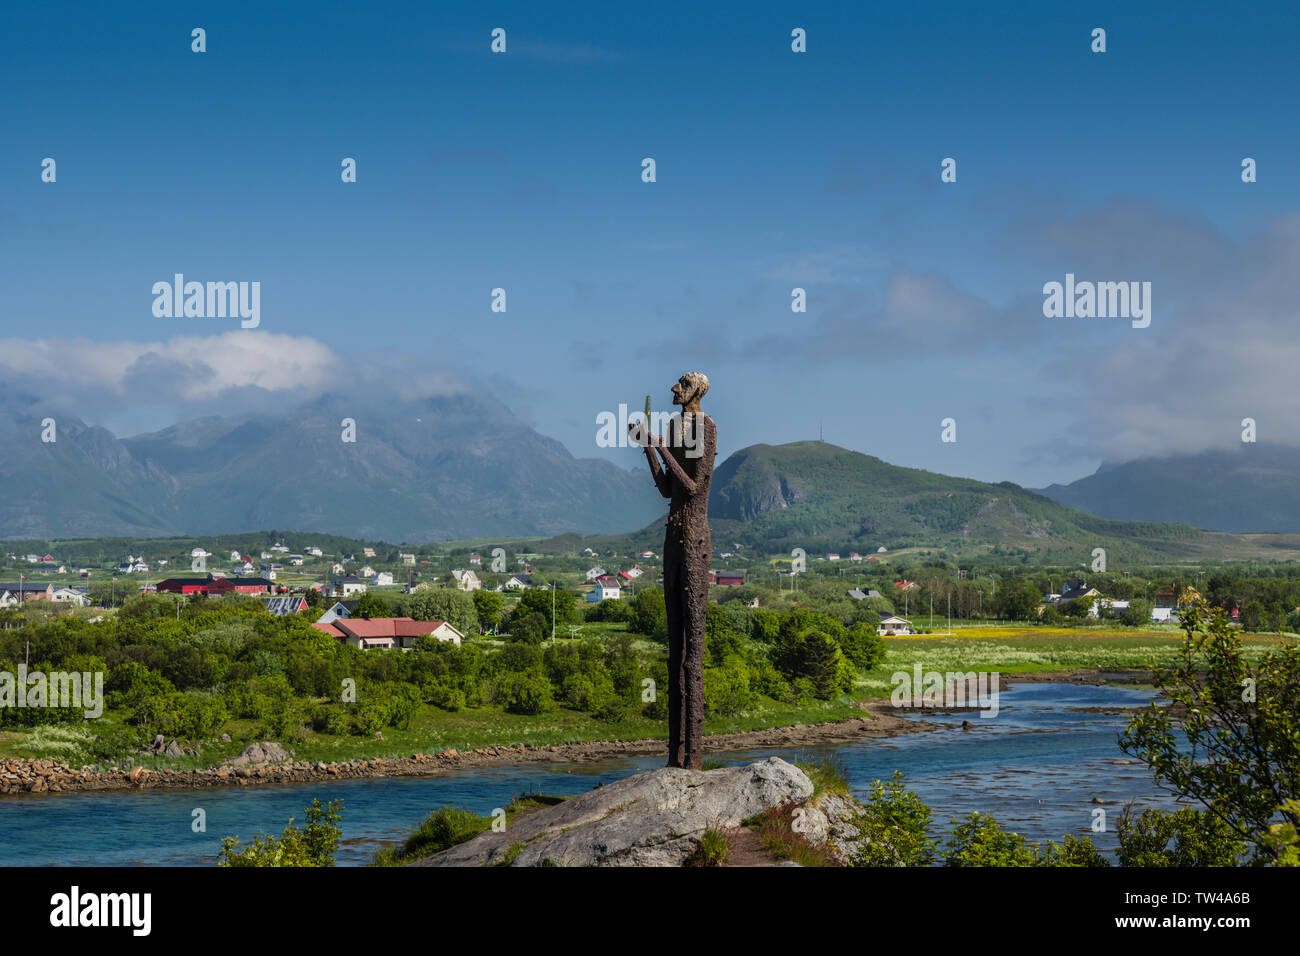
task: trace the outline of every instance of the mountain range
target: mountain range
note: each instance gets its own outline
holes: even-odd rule
[[[1188,523],[1217,531],[1300,532],[1300,448],[1273,444],[1242,443],[1231,451],[1211,451],[1158,458],[1143,458],[1119,464],[1104,464],[1093,474],[1066,485],[1055,484],[1039,492],[1058,502],[1108,518]]]
[[[651,521],[663,508],[648,477],[597,459],[576,459],[561,444],[536,432],[493,398],[460,394],[401,403],[385,402],[382,412],[359,413],[357,403],[327,396],[308,405],[236,419],[209,417],[177,424],[157,432],[120,439],[107,430],[63,415],[56,418],[55,441],[42,442],[39,413],[0,429],[0,537],[17,538],[214,534],[273,527],[415,543],[471,537],[622,531]],[[344,441],[343,419],[355,421],[355,442]]]
[[[631,546],[658,547],[666,508],[640,462],[630,471],[603,460],[575,458],[559,443],[538,433],[491,396],[462,393],[409,401],[388,400],[362,412],[354,400],[328,396],[303,405],[246,416],[201,418],[126,439],[68,416],[58,417],[56,441],[41,442],[42,416],[30,403],[20,420],[0,427],[0,537],[11,539],[216,535],[271,528],[409,543],[488,538],[595,535]],[[964,557],[1079,564],[1103,547],[1111,560],[1291,557],[1297,542],[1274,536],[1219,534],[1210,529],[1300,531],[1300,513],[1290,492],[1300,474],[1300,450],[1268,446],[1107,466],[1081,481],[1036,492],[1008,482],[993,484],[892,465],[878,458],[817,441],[744,447],[716,465],[709,511],[715,543],[737,543],[770,553],[939,547]],[[344,419],[355,420],[355,441],[344,441]]]

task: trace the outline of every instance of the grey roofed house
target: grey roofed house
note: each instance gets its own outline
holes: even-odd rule
[[[855,588],[847,591],[846,596],[859,601],[871,598],[882,598],[883,594],[873,588],[865,592],[859,589]]]
[[[345,601],[337,601],[317,619],[316,623],[331,623],[341,618],[348,618],[359,602],[358,600],[347,600]]]
[[[1098,593],[1096,589],[1087,585],[1084,581],[1065,582],[1059,601],[1061,604],[1084,596],[1097,595]]]

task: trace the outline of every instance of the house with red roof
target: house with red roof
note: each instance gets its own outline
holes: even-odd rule
[[[716,571],[709,570],[709,582],[718,586],[739,587],[744,584],[745,575],[744,572]]]
[[[458,629],[444,621],[419,621],[405,617],[375,618],[370,619],[346,617],[340,617],[328,623],[315,622],[312,627],[337,639],[342,643],[349,644],[362,650],[377,649],[393,649],[410,650],[417,638],[432,635],[439,640],[461,645],[464,636]]]

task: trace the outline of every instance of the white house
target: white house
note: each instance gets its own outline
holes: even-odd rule
[[[335,580],[335,593],[345,598],[354,594],[363,593],[367,590],[368,585],[365,580],[354,575],[349,575],[340,577]]]
[[[241,560],[241,553],[237,550],[231,550],[229,560],[234,563],[239,563]]]
[[[350,616],[351,610],[359,603],[355,600],[348,601],[337,601],[318,618],[316,623],[331,623],[340,618],[346,618]]]
[[[69,587],[55,588],[51,596],[51,600],[58,602],[68,603],[78,606],[88,606],[89,601],[84,591]]]
[[[914,633],[911,622],[904,618],[896,615],[883,617],[878,628],[878,635],[883,636],[910,635]]]
[[[527,589],[528,585],[524,580],[517,576],[511,575],[504,583],[499,586],[498,590],[518,590]]]
[[[363,566],[358,573],[361,576],[369,578],[373,577],[376,573],[374,568],[367,564],[368,565]]]
[[[416,562],[416,556],[412,553],[399,553],[399,558],[404,566],[414,566]]]
[[[630,579],[635,579],[640,577],[645,572],[637,565],[625,571],[625,575]]]
[[[603,600],[620,600],[621,588],[615,584],[611,584],[607,582],[597,582],[588,594],[586,599],[590,603],[597,603]]]
[[[477,574],[471,569],[453,569],[451,573],[458,589],[469,591],[479,590],[482,586]]]
[[[1158,623],[1170,621],[1175,621],[1179,618],[1176,613],[1176,609],[1172,607],[1163,606],[1161,607],[1152,607],[1151,620]]]
[[[587,580],[595,580],[605,575],[606,571],[602,568],[598,566],[594,566],[588,570],[586,574]]]
[[[306,549],[306,553],[314,557],[318,557],[322,556],[323,552],[320,548],[315,546],[311,546]]]
[[[380,572],[373,574],[371,583],[375,586],[389,586],[393,585],[394,581],[392,573],[388,572]]]

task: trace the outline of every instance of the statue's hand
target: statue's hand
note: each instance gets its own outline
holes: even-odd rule
[[[663,444],[662,437],[648,434],[648,430],[642,422],[628,422],[628,429],[631,440],[647,448],[657,447]]]

